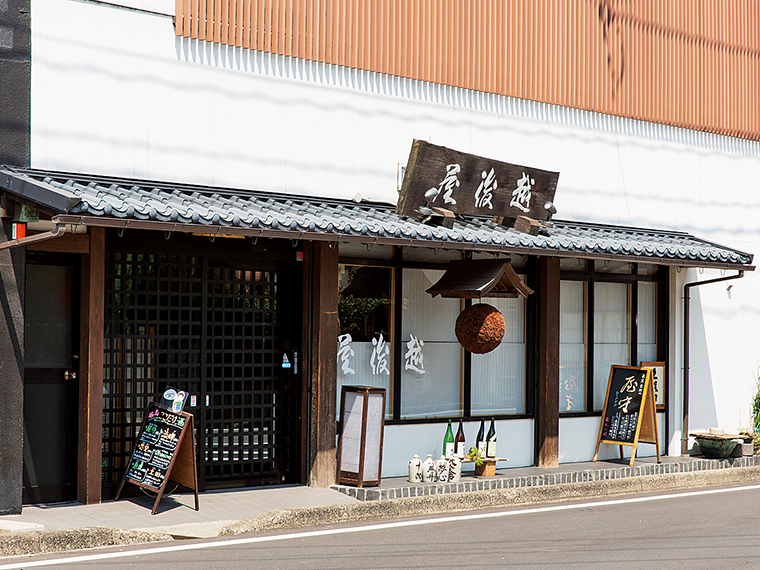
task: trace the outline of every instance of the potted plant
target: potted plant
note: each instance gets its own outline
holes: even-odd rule
[[[495,468],[496,462],[492,460],[484,461],[477,448],[473,446],[465,457],[475,463],[475,476],[491,476],[495,475]]]
[[[753,429],[752,432],[753,452],[757,455],[760,451],[760,376],[759,376],[756,383],[757,389],[751,405],[752,425]]]
[[[473,461],[477,467],[481,466],[483,465],[483,461],[477,447],[472,446],[465,457],[469,460]]]
[[[752,414],[753,426],[755,433],[760,432],[760,376],[757,382],[757,390],[752,402]]]

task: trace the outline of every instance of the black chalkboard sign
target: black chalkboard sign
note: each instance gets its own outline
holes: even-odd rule
[[[168,481],[172,480],[195,490],[195,506],[198,511],[197,478],[193,423],[193,416],[187,412],[175,413],[161,408],[154,402],[148,408],[126,471],[116,496],[117,500],[126,481],[141,487],[158,493],[152,512],[154,514]]]
[[[127,479],[132,482],[142,484],[157,491],[164,485],[168,469],[177,450],[180,437],[187,419],[181,415],[172,413],[166,410],[155,408],[148,413],[145,424],[134,451],[127,472]]]
[[[600,443],[619,444],[621,457],[623,457],[623,445],[633,446],[630,465],[633,465],[636,452],[636,447],[639,442],[654,443],[657,447],[657,458],[660,462],[658,435],[655,412],[655,399],[650,369],[624,366],[612,366],[610,373],[596,449],[593,461],[597,460]]]

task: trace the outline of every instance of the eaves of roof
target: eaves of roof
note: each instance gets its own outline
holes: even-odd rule
[[[5,168],[0,168],[0,188],[5,190],[19,197],[55,211],[62,211],[67,212],[71,210],[81,202],[80,198],[63,189],[51,188],[46,184],[38,182],[35,178],[17,174]]]
[[[4,167],[0,169],[0,188],[29,200],[39,203],[58,213],[54,218],[56,222],[94,226],[213,234],[364,243],[597,259],[612,259],[693,267],[707,267],[751,270],[753,255],[703,240],[681,232],[557,220],[545,235],[532,236],[498,224],[489,219],[457,219],[452,228],[428,225],[415,218],[396,216],[393,204],[321,198],[110,177]]]

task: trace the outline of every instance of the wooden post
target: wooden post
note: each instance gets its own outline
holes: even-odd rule
[[[90,230],[89,253],[81,256],[81,308],[80,331],[79,402],[78,473],[77,490],[77,501],[86,504],[100,503],[101,497],[103,354],[104,344],[105,248],[105,232],[103,228],[92,227]]]
[[[311,487],[328,487],[335,483],[336,461],[336,412],[337,390],[337,338],[339,333],[338,316],[338,243],[312,242],[306,251],[308,253],[304,269],[307,274],[304,309],[304,346],[305,350],[304,387],[304,409],[310,421],[304,423],[305,441],[309,441],[304,453],[306,467],[303,478]]]
[[[537,463],[539,467],[558,467],[559,417],[559,363],[560,275],[559,258],[541,257],[539,261],[538,283],[539,305],[538,332],[539,339],[537,407],[537,424],[536,437]]]

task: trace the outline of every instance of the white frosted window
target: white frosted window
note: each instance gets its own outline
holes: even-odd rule
[[[391,379],[393,351],[390,335],[390,304],[392,269],[386,268],[341,265],[339,271],[339,310],[340,332],[338,339],[337,386],[337,398],[336,405],[339,410],[341,389],[343,385],[381,387],[386,389],[386,418],[391,416],[392,386]]]
[[[559,410],[563,412],[568,411],[585,411],[586,345],[585,282],[562,281],[560,285],[560,387]]]
[[[594,305],[594,409],[598,410],[603,406],[611,365],[629,365],[629,346],[629,304],[628,297],[629,285],[622,283],[611,283],[595,282]]]
[[[460,311],[460,300],[456,299],[437,297],[433,298],[426,290],[438,281],[444,272],[440,270],[405,269],[403,273],[402,330],[402,340],[408,339],[411,333],[427,342],[453,342],[458,344],[455,333],[455,323]]]
[[[350,345],[353,355],[349,353],[348,367],[344,369],[344,362],[341,358],[341,351],[345,349],[345,341],[342,348],[340,340],[338,346],[339,353],[337,375],[338,406],[342,386],[365,386],[386,388],[386,394],[390,393],[391,376],[382,369],[371,366],[372,354],[376,346],[369,342],[351,342]],[[392,351],[387,357],[390,373],[390,367]],[[390,412],[390,407],[386,402],[386,418]]]
[[[653,282],[639,282],[638,287],[638,304],[637,327],[638,344],[637,351],[639,362],[646,361],[657,361],[657,340],[656,327],[657,323],[656,314],[656,296],[657,284]]]
[[[440,278],[444,271],[435,270],[405,269],[403,273],[401,338],[402,346],[401,403],[401,418],[456,416],[461,414],[461,400],[460,347],[454,332],[455,323],[460,311],[460,299],[434,298],[425,291]]]
[[[505,323],[505,333],[501,344],[493,351],[483,355],[471,354],[471,414],[476,415],[505,414],[519,414],[525,412],[525,302],[523,297],[513,299],[488,299],[487,303],[492,305],[502,313]]]

